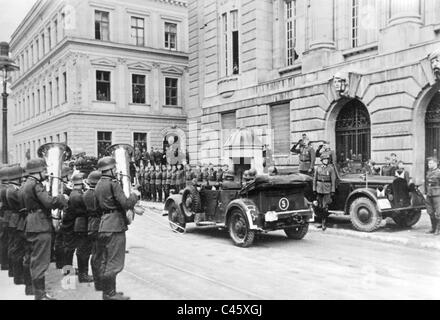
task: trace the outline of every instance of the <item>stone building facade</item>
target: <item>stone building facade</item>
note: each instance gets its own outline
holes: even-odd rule
[[[13,121],[11,146],[17,162],[25,162],[28,157],[35,157],[39,146],[49,142],[66,142],[75,154],[84,152],[88,155],[97,156],[109,145],[119,143],[144,143],[148,150],[152,147],[163,147],[170,136],[174,136],[185,153],[187,143],[186,96],[188,77],[188,40],[187,3],[183,0],[133,0],[125,1],[39,0],[12,36],[10,53],[22,70],[14,75],[12,87],[15,108],[10,108]]]
[[[365,161],[370,158],[380,164],[384,164],[384,158],[394,152],[403,161],[418,184],[424,177],[426,156],[440,155],[440,114],[439,83],[433,72],[428,55],[440,47],[440,2],[432,0],[258,0],[189,0],[189,7],[189,136],[198,139],[190,140],[189,150],[192,158],[202,162],[232,162],[239,161],[228,156],[226,141],[231,129],[251,130],[259,144],[252,149],[264,149],[266,158],[280,167],[291,168],[297,165],[299,158],[288,151],[306,132],[317,148],[321,140],[328,140],[338,156],[338,160],[358,157]],[[261,171],[263,166],[255,164]]]

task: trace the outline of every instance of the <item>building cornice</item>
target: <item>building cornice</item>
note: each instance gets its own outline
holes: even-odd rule
[[[32,123],[25,127],[15,131],[13,129],[12,134],[13,136],[24,133],[33,129],[37,127],[57,121],[60,119],[70,116],[107,116],[121,118],[133,118],[140,119],[163,120],[184,121],[188,120],[186,115],[179,116],[163,115],[151,115],[128,113],[118,113],[100,112],[78,111],[68,111],[55,116],[37,123]]]

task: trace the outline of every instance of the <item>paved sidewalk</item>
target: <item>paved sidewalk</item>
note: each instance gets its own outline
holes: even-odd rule
[[[431,229],[430,219],[425,210],[424,209],[420,220],[416,225],[408,229],[403,229],[397,226],[391,218],[382,221],[381,227],[376,231],[371,233],[361,232],[354,229],[348,217],[330,217],[327,230],[324,232],[329,234],[365,239],[381,242],[391,243],[415,248],[419,248],[440,250],[440,236],[435,236],[425,233]],[[309,231],[316,232],[323,232],[321,229],[316,228],[317,224],[312,224]]]

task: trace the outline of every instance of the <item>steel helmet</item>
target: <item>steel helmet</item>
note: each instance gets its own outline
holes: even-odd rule
[[[104,171],[110,170],[116,167],[116,160],[113,158],[108,156],[101,158],[98,162],[98,168],[101,172]]]
[[[255,177],[257,174],[257,170],[254,168],[253,168],[249,170],[249,177]]]
[[[75,185],[81,185],[83,184],[84,174],[82,173],[78,173],[74,175],[73,175],[72,179],[72,183]]]
[[[30,159],[26,164],[26,165],[25,169],[28,174],[31,174],[43,172],[47,167],[46,161],[43,159]]]
[[[323,153],[322,155],[321,153],[320,159],[322,160],[326,159],[330,159],[330,154],[328,153]]]
[[[102,175],[101,172],[97,171],[92,171],[89,175],[87,179],[87,183],[91,185],[96,185],[100,179]]]
[[[73,173],[73,169],[69,166],[63,166],[62,169],[61,174],[61,178],[67,178]]]

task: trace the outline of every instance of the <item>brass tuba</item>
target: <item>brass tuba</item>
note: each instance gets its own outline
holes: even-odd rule
[[[116,171],[118,175],[118,179],[121,185],[123,190],[126,197],[129,197],[131,193],[132,187],[130,172],[130,161],[134,153],[134,148],[127,144],[117,144],[107,148],[106,153],[114,158],[116,162]],[[144,209],[137,204],[136,203],[134,210],[128,210],[126,213],[128,225],[130,225],[134,219],[135,213],[141,216],[144,212]]]
[[[66,144],[62,143],[50,143],[43,145],[39,148],[37,153],[39,157],[44,159],[46,161],[49,178],[49,184],[47,185],[47,189],[51,196],[58,196],[63,194],[64,188],[64,184],[61,177],[62,173],[62,169],[64,161],[70,160],[72,154],[70,148]],[[62,210],[58,209],[54,209],[52,212],[52,221],[55,231],[59,231],[63,214]]]

